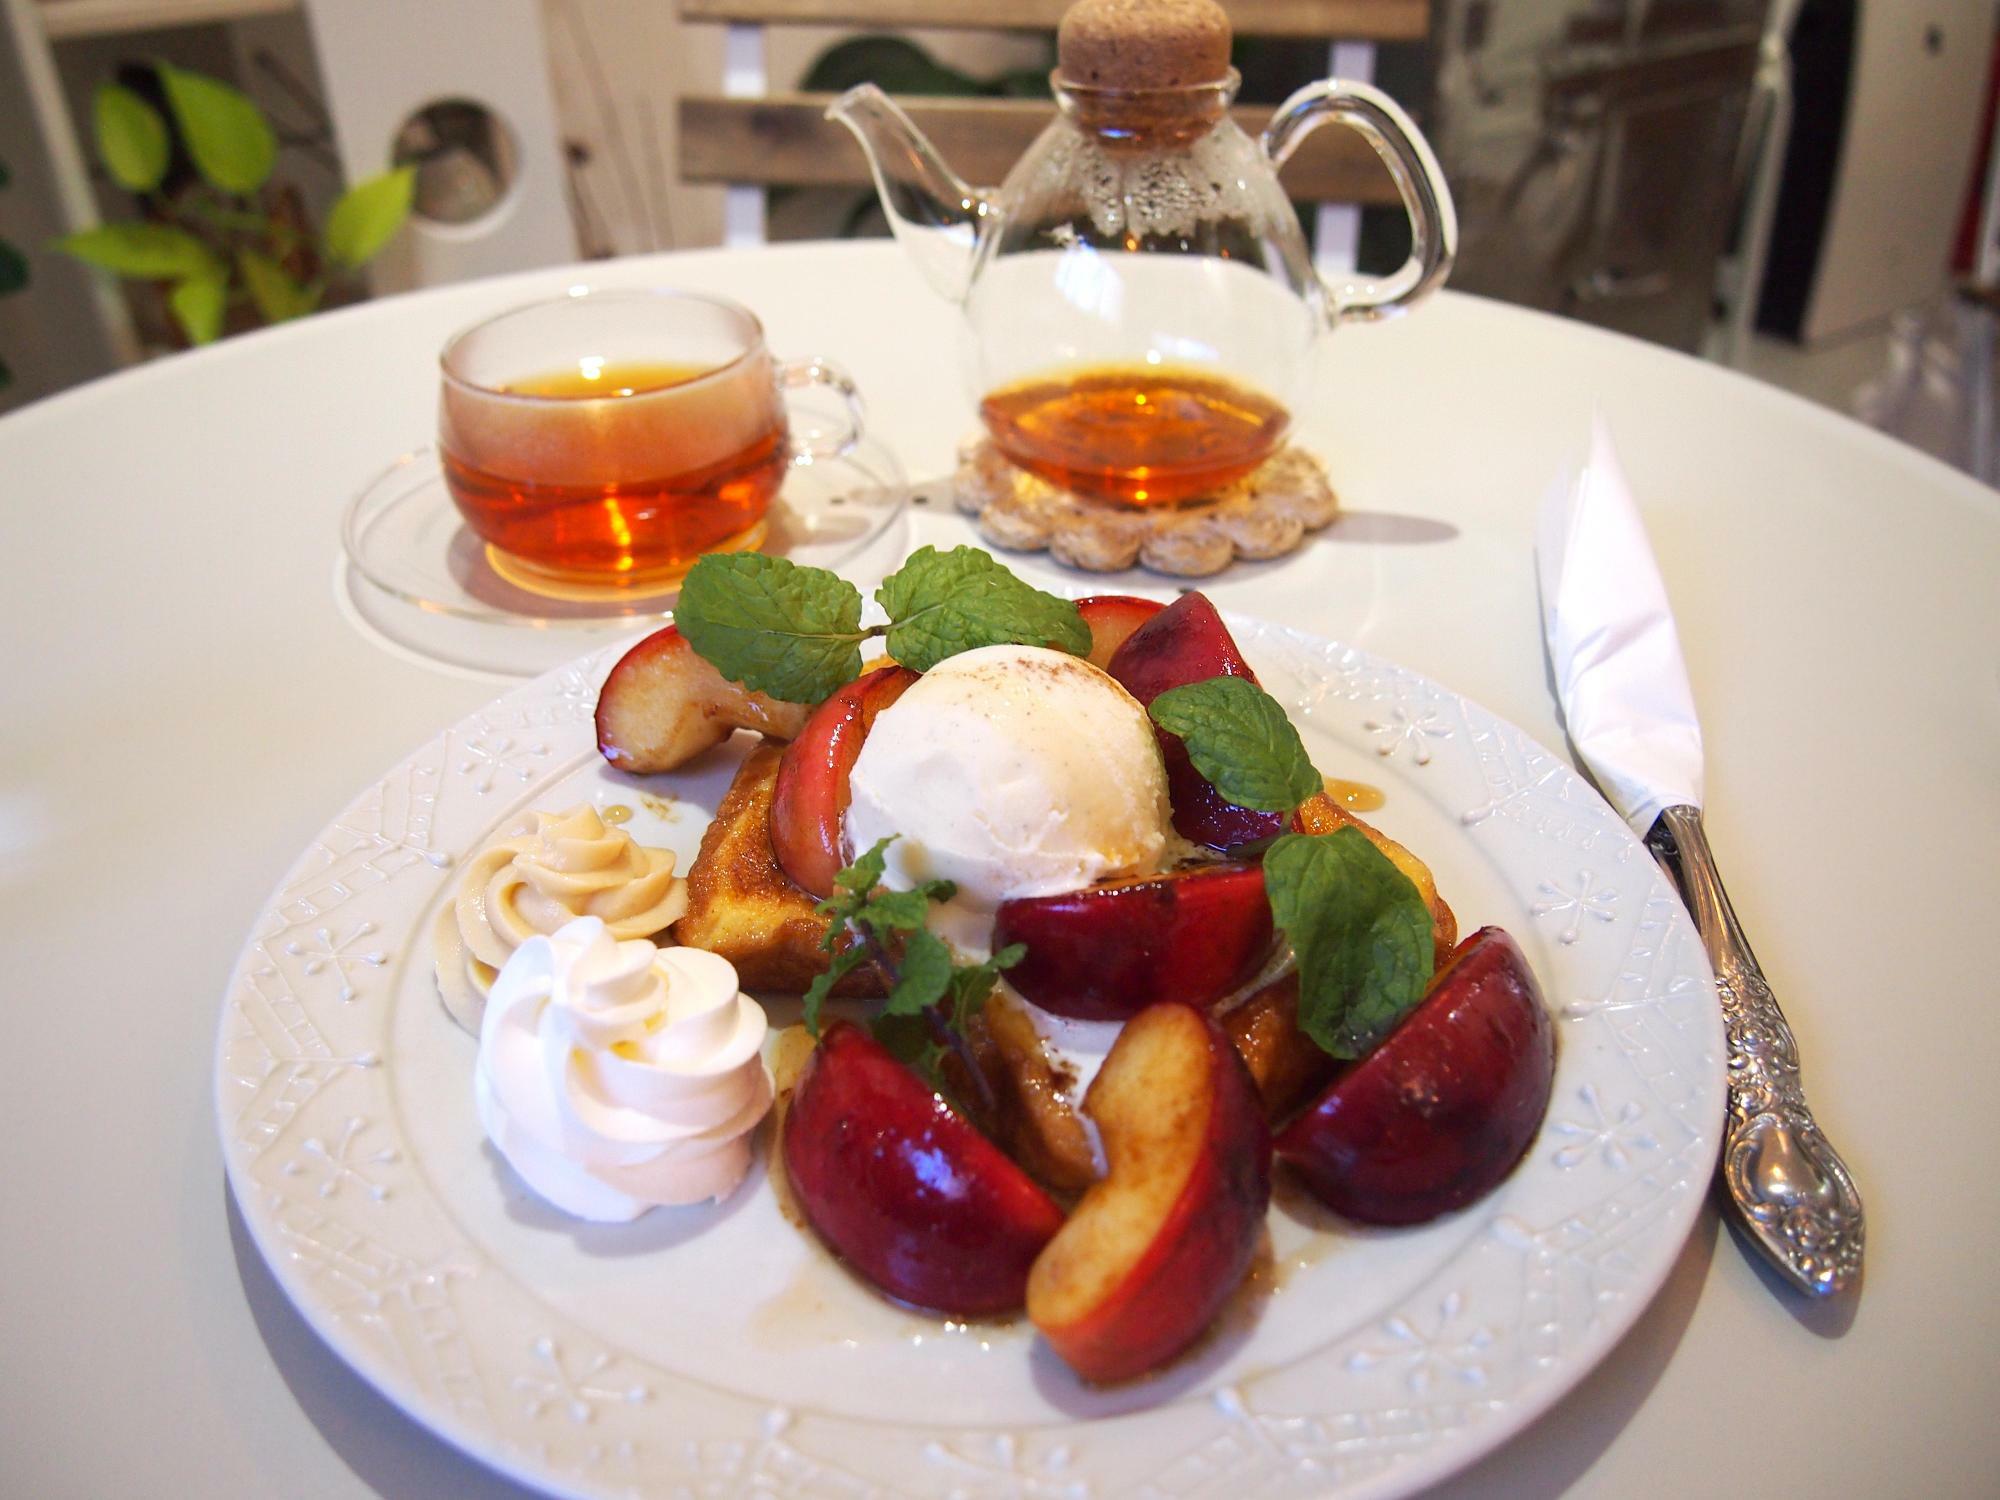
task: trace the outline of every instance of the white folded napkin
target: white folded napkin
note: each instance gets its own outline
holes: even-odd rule
[[[1569,739],[1608,799],[1642,837],[1667,805],[1702,803],[1702,739],[1673,617],[1651,548],[1602,418],[1594,420],[1588,460],[1556,482],[1544,504],[1537,532],[1536,553],[1545,639]]]

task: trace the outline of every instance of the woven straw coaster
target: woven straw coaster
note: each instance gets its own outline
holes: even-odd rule
[[[1127,507],[1081,497],[1015,467],[984,436],[970,440],[962,449],[950,493],[959,510],[974,516],[983,538],[1001,549],[1047,552],[1062,563],[1092,572],[1122,571],[1135,565],[1177,577],[1207,576],[1224,570],[1235,558],[1268,559],[1294,551],[1307,533],[1324,527],[1338,515],[1339,503],[1319,459],[1299,447],[1286,445],[1250,475],[1208,497],[1155,508]]]

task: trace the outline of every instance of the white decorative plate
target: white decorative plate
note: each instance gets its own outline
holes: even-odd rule
[[[1431,681],[1339,644],[1240,618],[1230,623],[1265,684],[1291,709],[1322,772],[1383,785],[1389,800],[1375,820],[1429,861],[1464,930],[1498,922],[1519,939],[1558,1018],[1559,1061],[1550,1115],[1518,1171],[1485,1201],[1442,1223],[1400,1232],[1343,1228],[1286,1193],[1271,1211],[1272,1268],[1193,1355],[1153,1379],[1108,1393],[1084,1390],[1024,1326],[941,1323],[897,1309],[860,1288],[782,1216],[762,1172],[719,1207],[656,1211],[630,1226],[583,1226],[541,1206],[484,1144],[472,1104],[473,1040],[448,1021],[432,988],[428,932],[460,860],[529,809],[589,799],[634,808],[634,834],[690,856],[735,761],[720,751],[692,774],[624,779],[596,755],[590,719],[615,647],[521,687],[437,738],[363,794],[312,845],[272,896],[232,974],[219,1031],[216,1089],[225,1160],[244,1218],[281,1284],[322,1337],[381,1391],[443,1437],[506,1473],[568,1495],[1045,1496],[1400,1495],[1443,1477],[1503,1441],[1574,1385],[1631,1324],[1672,1265],[1711,1176],[1723,1108],[1721,1024],[1700,942],[1655,865],[1621,821],[1558,755]]]

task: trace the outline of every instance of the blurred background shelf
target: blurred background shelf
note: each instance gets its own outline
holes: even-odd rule
[[[33,0],[44,33],[50,41],[123,34],[191,25],[222,23],[298,10],[301,0]]]
[[[1885,372],[1918,389],[1940,386],[1955,367],[1948,347],[1974,312],[1950,301],[1953,278],[2000,280],[2000,176],[1991,153],[1996,0],[1226,0],[1240,39],[1244,120],[1327,73],[1375,81],[1415,114],[1432,141],[1458,201],[1462,246],[1452,285],[1703,355],[1874,420]],[[32,290],[0,299],[0,353],[28,352],[0,410],[155,351],[120,290],[41,247],[100,218],[130,217],[133,205],[89,167],[91,89],[121,68],[159,58],[236,81],[281,125],[281,172],[314,211],[409,140],[422,106],[491,108],[493,148],[456,175],[433,162],[423,192],[448,203],[484,173],[501,212],[417,225],[378,268],[378,290],[549,262],[721,243],[881,232],[859,151],[821,116],[822,95],[853,80],[811,81],[841,49],[920,59],[943,91],[883,78],[970,177],[995,181],[1041,126],[1057,0],[0,0],[0,222],[31,263]],[[1285,174],[1327,265],[1372,271],[1401,261],[1406,230],[1382,169],[1348,132],[1322,132]]]

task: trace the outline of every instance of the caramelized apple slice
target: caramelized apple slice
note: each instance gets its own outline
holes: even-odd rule
[[[990,1136],[1040,1184],[1066,1197],[1080,1193],[1097,1180],[1096,1164],[1086,1130],[1069,1100],[1074,1078],[1052,1058],[1025,1009],[1002,989],[991,995],[967,1030],[972,1049],[992,1095],[994,1118],[981,1121]]]
[[[826,1029],[800,1077],[782,1127],[785,1164],[794,1194],[812,1227],[853,1270],[888,1295],[921,1307],[958,1316],[993,1315],[1021,1307],[1031,1265],[1064,1221],[1061,1208],[1017,1166],[875,1040],[849,1022],[837,1022]]]
[[[1464,941],[1423,1000],[1371,1053],[1345,1072],[1278,1137],[1277,1149],[1325,1205],[1350,1218],[1377,1224],[1410,1225],[1465,1206],[1488,1193],[1507,1175],[1537,1134],[1550,1099],[1555,1059],[1555,1033],[1534,976],[1515,942],[1498,927],[1484,927]]]
[[[606,760],[617,769],[634,774],[671,770],[724,741],[737,728],[756,730],[776,739],[790,739],[806,721],[808,706],[779,701],[724,678],[670,625],[640,640],[613,666],[600,692],[596,712],[597,745]]]
[[[1282,1122],[1300,1103],[1327,1082],[1338,1063],[1300,1028],[1297,1021],[1298,979],[1295,971],[1261,987],[1222,1017],[1222,1024],[1242,1057],[1259,1092],[1269,1121]]]
[[[1144,706],[1168,689],[1228,674],[1257,680],[1214,607],[1201,593],[1188,593],[1146,620],[1119,646],[1106,670]],[[1194,767],[1180,739],[1156,727],[1167,772],[1175,829],[1191,841],[1224,851],[1268,839],[1285,830],[1284,814],[1256,811],[1228,802]]]
[[[1052,1013],[1080,1019],[1125,1019],[1154,1002],[1171,1000],[1206,1007],[1248,982],[1271,952],[1274,925],[1260,866],[1251,864],[1221,863],[1193,866],[1150,877],[1102,883],[1076,891],[1003,901],[996,915],[993,947],[1025,943],[1027,956],[1007,975],[1020,994]]]
[[[1129,636],[1165,607],[1158,602],[1134,596],[1098,595],[1077,600],[1077,608],[1092,635],[1092,646],[1087,659],[1101,669],[1107,669],[1114,654]]]
[[[1148,1008],[1127,1023],[1086,1095],[1084,1107],[1101,1132],[1110,1173],[1086,1193],[1069,1220],[1035,1262],[1026,1293],[1030,1317],[1058,1354],[1087,1382],[1120,1382],[1158,1368],[1196,1340],[1243,1278],[1252,1262],[1270,1195],[1270,1139],[1254,1086],[1230,1041],[1211,1017],[1193,1007],[1169,1003]]]
[[[771,810],[771,846],[781,868],[805,891],[823,898],[833,893],[835,875],[846,863],[841,824],[850,801],[850,773],[877,715],[917,680],[918,673],[892,664],[867,673],[834,692],[812,712],[784,752],[779,768]]]

